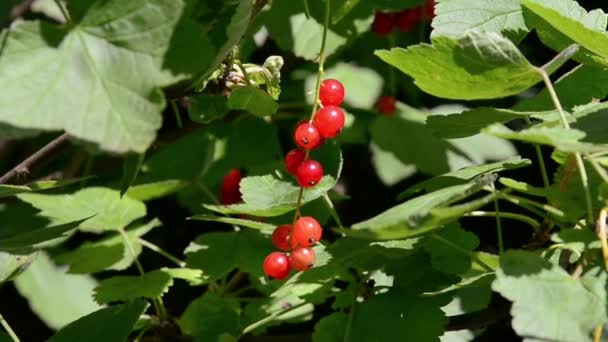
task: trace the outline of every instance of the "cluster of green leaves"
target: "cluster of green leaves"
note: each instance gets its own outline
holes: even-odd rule
[[[437,1],[428,44],[426,27],[384,39],[369,32],[375,10],[396,11],[424,4],[419,0],[332,0],[324,53],[330,58],[323,76],[337,78],[345,85],[347,122],[343,135],[311,153],[326,169],[321,183],[302,192],[281,165],[293,124],[308,115],[318,74],[314,71],[323,37],[324,1],[178,0],[37,1],[25,20],[17,20],[0,33],[0,134],[7,139],[29,139],[46,131],[66,131],[81,153],[125,160],[122,171],[55,181],[41,180],[22,185],[0,185],[0,284],[11,282],[42,321],[56,332],[50,341],[124,341],[130,336],[163,335],[168,324],[175,334],[190,335],[197,341],[235,341],[244,335],[271,335],[273,326],[313,321],[312,341],[395,341],[470,341],[490,327],[455,325],[493,309],[499,295],[510,302],[504,320],[524,340],[588,341],[608,322],[607,279],[601,244],[593,228],[608,195],[608,129],[604,115],[608,115],[608,49],[607,15],[600,10],[587,11],[573,0]],[[387,186],[397,186],[417,172],[428,179],[401,190],[395,205],[369,218],[343,227],[331,201],[349,203],[342,193],[343,144],[369,153],[377,177]],[[269,236],[276,225],[291,222],[299,202],[303,213],[324,223],[326,240],[316,248],[317,262],[311,270],[294,274],[282,283],[263,276],[261,262],[273,248]],[[150,208],[153,201],[172,199],[191,219],[214,229],[197,236],[177,258],[148,240],[148,232],[171,231]],[[468,229],[464,217],[497,216],[498,245],[481,251],[479,238]],[[237,167],[248,175],[239,182],[243,202],[224,206],[217,199],[224,174]],[[163,300],[177,281],[196,288],[200,296],[192,299],[183,312],[167,312]],[[514,219],[528,224],[535,233],[525,249],[504,250],[501,237],[516,228]],[[381,116],[373,109],[378,96],[388,93],[400,95],[395,116]],[[523,46],[534,35],[556,55],[539,64]],[[533,172],[542,173],[542,186],[497,175],[517,169]],[[140,260],[144,247],[165,257],[166,265],[152,268]],[[248,58],[265,51],[270,40],[281,55],[264,56],[260,64],[248,63]],[[533,158],[518,157],[514,143],[530,144],[538,154]],[[448,101],[430,110],[421,105],[428,94]],[[166,136],[158,132],[175,113],[180,124]],[[502,212],[499,204],[508,202],[520,211]],[[550,162],[559,166],[552,178],[546,171]],[[180,108],[188,111],[188,122],[182,127]],[[13,0],[0,11],[9,13]],[[541,146],[552,155],[546,161]],[[561,75],[553,86],[551,75]]]

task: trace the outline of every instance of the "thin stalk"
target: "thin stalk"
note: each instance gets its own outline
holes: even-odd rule
[[[588,178],[587,172],[582,158],[580,153],[574,153],[576,162],[584,192],[587,211],[587,225],[590,225],[594,220],[592,201],[591,193],[589,189]],[[549,77],[543,68],[537,68],[538,72],[542,75],[545,84],[555,107],[560,115],[560,119],[564,128],[570,129],[570,127],[561,104]]]
[[[333,204],[333,203],[326,192],[324,192],[322,196],[323,196],[325,203],[328,208],[330,214],[333,218],[336,223],[341,230],[345,229],[339,216]]]
[[[353,322],[354,321],[355,311],[359,289],[357,289],[354,294],[350,309],[348,316],[347,323],[345,329],[344,338],[344,342],[347,342],[351,340],[351,334]]]
[[[603,329],[603,324],[598,324],[594,330],[594,337],[593,341],[596,342],[600,342],[601,340],[602,333]]]
[[[178,128],[183,128],[183,125],[180,113],[179,108],[178,108],[175,100],[172,100],[170,101],[172,109],[175,115]]]
[[[20,342],[20,340],[16,334],[12,329],[8,323],[0,313],[0,323],[4,328],[14,342]]]
[[[287,309],[280,311],[278,311],[262,319],[251,324],[243,329],[242,335],[244,335],[270,322],[282,315],[301,307],[307,303],[305,302],[304,302],[297,305],[291,307]]]
[[[125,241],[125,244],[134,261],[134,263],[139,273],[143,276],[145,272],[140,262],[139,261],[131,242],[126,232],[123,228],[119,228],[118,230],[121,235]],[[160,320],[163,321],[167,318],[166,310],[160,297],[152,300],[152,302],[158,315]]]
[[[531,226],[535,231],[539,229],[541,223],[525,215],[509,212],[500,212],[501,218],[517,220],[525,223]],[[498,214],[495,212],[478,211],[474,211],[464,216],[475,217],[493,217]]]
[[[606,233],[606,222],[608,207],[604,207],[600,212],[599,217],[596,223],[596,230],[601,243],[603,260],[604,258],[605,267],[608,271],[608,245]]]
[[[504,246],[503,237],[502,224],[500,210],[498,200],[498,196],[494,196],[494,201],[493,199],[496,216],[497,239],[499,252],[499,255],[502,255],[504,252]],[[493,183],[492,185],[492,190],[496,195],[496,188],[495,190]]]
[[[163,256],[180,267],[184,267],[186,263],[185,262],[180,260],[176,257],[165,251],[161,248],[154,244],[148,241],[141,238],[138,238],[138,242],[143,246]]]
[[[446,245],[451,247],[457,251],[468,256],[475,262],[487,271],[490,272],[495,272],[490,266],[485,263],[474,253],[461,247],[454,243],[434,233],[430,235],[430,236],[438,241],[443,243]]]
[[[240,60],[237,60],[236,63],[243,74],[244,79],[248,86],[252,86],[252,84],[247,72],[245,68]]]
[[[564,216],[564,213],[560,210],[552,206],[545,204],[540,203],[526,198],[513,195],[509,194],[499,193],[499,197],[509,201],[517,205],[529,205],[533,207],[536,207],[554,215],[559,216]],[[541,217],[545,217],[544,215],[540,214]]]
[[[397,91],[396,82],[395,70],[392,66],[387,63],[386,66],[388,68],[389,78],[389,86],[390,94],[394,96],[396,96]],[[393,48],[396,44],[395,43],[395,39],[393,33],[388,36],[389,49]]]
[[[220,201],[218,199],[201,180],[195,182],[195,183],[209,198],[214,204],[219,205],[220,203]]]
[[[71,19],[68,13],[64,7],[59,0],[54,0],[54,1],[56,5],[59,9],[67,24],[69,24],[71,23]]]
[[[608,174],[600,164],[594,159],[590,156],[589,155],[585,155],[586,158],[590,163],[596,172],[605,183],[608,183]]]
[[[539,164],[540,169],[544,187],[548,188],[550,187],[550,183],[544,159],[541,148],[539,144],[533,144],[534,146],[537,157]],[[525,116],[525,119],[528,124],[533,124],[528,116]]]
[[[239,283],[245,279],[246,279],[247,275],[246,273],[239,271],[237,273],[232,276],[230,280],[226,283],[222,290],[222,293],[225,294],[232,292],[238,285]]]

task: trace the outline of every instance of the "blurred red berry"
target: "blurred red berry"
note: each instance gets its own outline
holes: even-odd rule
[[[240,169],[231,169],[225,176],[222,183],[220,196],[220,200],[221,204],[226,205],[238,203],[242,201],[242,197],[239,186],[242,177]]]
[[[400,31],[405,32],[410,32],[414,30],[420,21],[422,16],[421,13],[420,8],[408,8],[397,13],[394,18],[394,24]]]
[[[303,150],[299,149],[295,149],[288,152],[285,157],[284,163],[286,168],[288,172],[294,175],[295,175],[300,164],[304,161],[305,157],[305,153]]]
[[[377,35],[381,37],[388,36],[391,32],[393,28],[393,24],[392,15],[386,12],[376,11],[374,16],[374,20],[372,24],[372,31]]]
[[[428,0],[424,6],[423,8],[424,10],[424,19],[431,21],[435,15],[435,1],[433,0]]]
[[[386,96],[381,96],[377,102],[376,106],[378,111],[383,114],[387,116],[389,116],[393,115],[396,111],[396,101],[395,97],[384,95]]]

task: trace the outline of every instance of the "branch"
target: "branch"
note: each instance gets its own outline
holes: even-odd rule
[[[64,133],[50,142],[39,150],[23,161],[5,174],[0,179],[0,184],[6,184],[19,176],[29,174],[31,168],[53,154],[58,152],[67,146],[69,142],[67,133]]]
[[[12,22],[21,17],[27,12],[28,12],[32,5],[35,0],[24,0],[19,4],[13,7],[10,13],[8,20],[3,23],[1,27],[2,28],[9,27]]]

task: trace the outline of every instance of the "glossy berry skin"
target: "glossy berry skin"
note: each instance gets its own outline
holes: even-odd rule
[[[298,219],[294,224],[292,234],[291,242],[292,246],[307,247],[313,246],[321,239],[322,233],[322,228],[320,224],[312,217],[305,216]]]
[[[345,123],[345,115],[343,111],[339,107],[335,106],[326,106],[317,111],[313,123],[317,129],[320,135],[324,138],[332,138],[339,134]]]
[[[393,27],[392,15],[388,13],[377,11],[375,14],[374,19],[372,25],[372,31],[377,35],[381,37],[385,37],[389,35],[392,31]]]
[[[392,96],[381,96],[378,101],[376,105],[377,108],[379,112],[387,116],[389,116],[393,115],[396,111],[396,99]]]
[[[305,153],[303,150],[299,149],[295,149],[288,152],[285,157],[284,163],[286,168],[288,172],[294,175],[295,175],[300,164],[304,161],[305,157]]]
[[[289,258],[289,262],[292,268],[298,271],[305,271],[311,268],[314,264],[316,257],[314,250],[311,248],[303,247],[299,247],[294,249],[291,254]]]
[[[290,264],[289,260],[285,254],[278,252],[271,252],[265,259],[263,263],[263,270],[265,274],[272,278],[280,280],[284,279],[288,276],[290,269]]]
[[[396,14],[394,18],[394,24],[400,31],[405,32],[409,32],[413,31],[421,20],[422,14],[420,8],[410,8],[401,11]]]
[[[290,237],[292,226],[288,224],[287,224],[276,227],[272,235],[272,242],[274,246],[281,250],[285,251],[289,251],[291,248],[290,241]]]
[[[309,159],[302,162],[298,168],[296,174],[296,179],[300,186],[304,188],[308,188],[314,186],[319,183],[323,176],[323,169],[320,163],[314,160]]]
[[[222,183],[220,196],[220,200],[221,204],[226,205],[233,204],[241,202],[242,198],[239,186],[242,177],[240,169],[231,169],[225,176]]]
[[[319,98],[323,106],[339,106],[343,101],[345,95],[345,91],[342,83],[335,79],[326,79],[321,83],[320,89]]]
[[[320,146],[322,142],[322,138],[317,128],[312,124],[306,121],[299,124],[296,128],[294,134],[294,140],[298,146],[304,149],[314,149]]]

